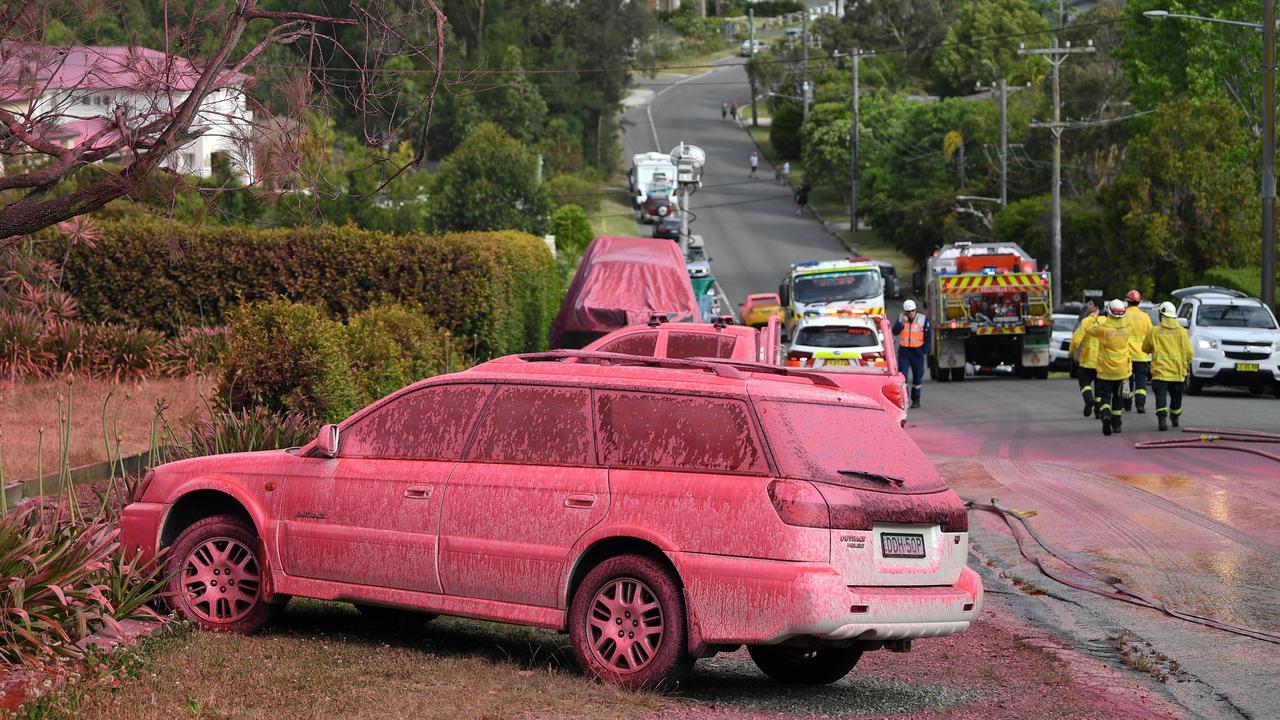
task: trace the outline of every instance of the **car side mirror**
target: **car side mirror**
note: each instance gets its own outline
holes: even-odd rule
[[[789,294],[787,286],[784,284],[779,286],[778,294],[780,299],[781,304],[784,306],[789,305]]]
[[[332,424],[326,424],[320,430],[317,437],[316,444],[317,449],[324,457],[331,458],[337,457],[339,450],[339,446],[340,434],[338,425]]]
[[[1180,317],[1177,319],[1180,326],[1184,328],[1189,328],[1189,319],[1185,317]]]

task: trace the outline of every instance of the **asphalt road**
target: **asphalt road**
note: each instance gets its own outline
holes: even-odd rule
[[[1280,463],[1240,452],[1204,448],[1143,450],[1132,447],[1138,441],[1193,436],[1156,430],[1154,414],[1127,414],[1123,435],[1103,437],[1097,420],[1082,418],[1075,381],[978,377],[958,383],[925,383],[923,408],[911,413],[908,430],[960,494],[980,503],[998,497],[1005,505],[1034,513],[1029,522],[1057,551],[1094,576],[1116,578],[1128,589],[1176,610],[1276,634],[1280,627]],[[702,189],[693,197],[694,231],[705,236],[714,271],[733,304],[747,293],[773,290],[791,262],[840,256],[845,249],[811,217],[794,217],[790,193],[772,181],[773,169],[762,159],[759,181],[747,180],[747,159],[754,146],[744,128],[719,119],[720,100],[747,102],[745,72],[736,64],[693,78],[641,82],[626,117],[625,147],[628,155],[657,148],[668,151],[681,140],[702,146],[709,156]],[[1080,651],[1150,676],[1154,690],[1200,717],[1280,717],[1280,700],[1271,689],[1280,670],[1280,646],[1209,628],[1057,583],[1024,558],[1008,526],[995,514],[975,512],[971,527],[974,545],[999,573],[1048,592],[1034,597],[1031,618]],[[1207,390],[1205,396],[1186,398],[1184,426],[1280,431],[1280,400],[1233,390]],[[1029,552],[1067,580],[1108,593],[1115,591],[1040,551]],[[1280,456],[1280,444],[1251,446]]]
[[[776,291],[790,264],[807,260],[837,258],[848,254],[843,245],[809,216],[795,217],[792,191],[774,181],[774,168],[761,156],[757,180],[749,179],[749,157],[755,147],[745,129],[720,117],[720,101],[748,104],[750,92],[740,57],[733,59],[722,69],[689,78],[641,80],[625,114],[624,157],[655,150],[669,151],[683,141],[703,148],[707,154],[702,188],[693,194],[690,204],[693,218],[690,231],[702,235],[715,273],[733,308],[748,293]],[[651,230],[646,226],[641,233],[647,237]],[[749,117],[749,109],[743,108],[743,118]]]

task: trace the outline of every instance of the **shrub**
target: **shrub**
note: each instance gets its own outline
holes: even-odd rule
[[[279,297],[324,308],[331,316],[346,317],[384,299],[420,306],[436,324],[456,337],[474,338],[479,356],[484,357],[545,348],[547,332],[560,300],[561,279],[553,258],[539,239],[519,232],[482,232],[433,236],[420,234],[392,235],[345,226],[324,226],[266,230],[234,226],[191,227],[152,219],[123,223],[103,223],[95,250],[54,239],[43,247],[50,256],[67,254],[63,285],[77,298],[81,316],[93,321],[140,325],[174,335],[187,325],[221,325],[240,304]]]
[[[164,335],[151,329],[126,327],[109,324],[98,324],[88,329],[87,351],[89,370],[94,375],[119,382],[141,380],[154,373],[159,366],[165,341]]]
[[[168,375],[177,377],[210,372],[218,368],[226,348],[227,331],[225,327],[193,327],[185,329],[176,336],[166,341],[163,348],[162,370]]]
[[[45,359],[47,371],[39,374],[64,373],[89,367],[92,361],[90,348],[91,334],[83,324],[75,321],[63,321],[45,325],[39,341],[39,352]]]
[[[579,206],[588,213],[598,213],[602,200],[601,184],[597,180],[577,174],[567,173],[560,173],[549,179],[545,184],[546,190],[552,202],[558,206],[573,204]],[[554,212],[552,218],[552,224],[554,229]]]
[[[39,349],[43,325],[37,317],[25,312],[0,309],[0,371],[10,378],[22,376],[38,372],[44,365],[45,358]]]
[[[804,118],[801,106],[796,101],[782,100],[776,103],[769,131],[769,140],[780,159],[798,160],[802,153],[801,130]]]
[[[551,216],[551,232],[555,235],[558,252],[568,256],[579,257],[594,238],[594,232],[584,208],[570,204],[559,207]]]
[[[294,413],[325,421],[335,421],[349,415],[357,406],[343,342],[343,330],[339,324],[325,317],[318,308],[280,299],[246,305],[232,315],[217,395],[233,410],[242,410],[261,406],[274,413],[285,414]]]
[[[351,318],[346,329],[346,346],[354,382],[361,404],[367,404],[415,381],[460,367],[456,353],[446,346],[450,339],[434,325],[429,317],[419,310],[396,304],[377,304]],[[446,362],[455,366],[447,369]]]
[[[238,410],[211,408],[209,418],[194,425],[191,430],[190,442],[180,453],[184,458],[235,452],[247,452],[303,446],[315,437],[315,422],[300,414],[293,413],[279,414],[262,407]]]

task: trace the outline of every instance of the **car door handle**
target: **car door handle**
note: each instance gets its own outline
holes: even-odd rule
[[[432,490],[432,486],[418,485],[414,485],[408,487],[404,492],[404,497],[410,499],[427,499],[430,497]]]
[[[587,494],[582,494],[578,495],[572,495],[565,499],[564,504],[567,508],[587,509],[593,507],[597,499],[595,495]]]

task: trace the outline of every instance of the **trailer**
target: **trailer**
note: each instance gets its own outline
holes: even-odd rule
[[[941,247],[927,263],[924,273],[924,305],[934,330],[934,340],[928,361],[930,378],[939,381],[964,380],[966,365],[972,365],[979,370],[1007,369],[1024,378],[1048,378],[1049,352],[1052,330],[1050,272],[1038,269],[1036,260],[1014,243],[962,243]]]

